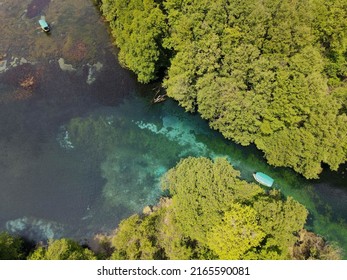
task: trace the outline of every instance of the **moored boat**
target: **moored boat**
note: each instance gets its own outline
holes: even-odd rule
[[[41,29],[45,32],[49,32],[50,30],[50,28],[48,24],[44,19],[40,19],[39,22]]]
[[[255,172],[257,173],[253,173],[253,176],[256,181],[261,184],[268,187],[272,187],[273,183],[274,183],[274,179],[264,173],[260,172]]]

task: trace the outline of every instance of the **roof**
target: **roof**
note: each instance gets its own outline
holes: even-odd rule
[[[42,19],[41,20],[40,18],[39,23],[41,27],[42,28],[49,27],[46,21]]]
[[[259,182],[261,184],[266,185],[264,186],[271,187],[273,185],[274,179],[273,179],[269,176],[261,172],[256,172],[254,175],[255,180]]]

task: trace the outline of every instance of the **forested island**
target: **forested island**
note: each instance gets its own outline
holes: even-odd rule
[[[125,67],[133,71],[143,84],[160,78],[168,96],[173,98],[189,112],[197,112],[210,123],[211,128],[218,130],[227,138],[243,145],[255,144],[262,152],[270,165],[290,167],[307,178],[318,178],[325,164],[335,171],[347,159],[347,118],[346,114],[347,102],[347,2],[343,0],[322,1],[318,0],[285,1],[271,0],[262,1],[254,0],[236,1],[218,0],[213,2],[205,0],[118,0],[102,0],[101,9],[109,24],[116,44],[119,48],[119,61]]]
[[[206,158],[190,158],[182,159],[178,165],[167,172],[162,179],[162,188],[166,192],[157,205],[145,207],[142,214],[135,214],[121,222],[119,226],[111,236],[102,236],[97,238],[96,245],[91,249],[69,239],[52,240],[47,244],[27,244],[20,238],[4,233],[0,234],[0,259],[29,259],[33,260],[66,259],[128,259],[132,260],[199,259],[239,259],[243,260],[282,259],[324,259],[329,260],[342,258],[340,250],[317,235],[304,229],[308,213],[305,207],[289,197],[285,199],[277,189],[266,191],[256,184],[243,181],[239,177],[239,172],[232,167],[226,159],[220,157],[214,161]]]

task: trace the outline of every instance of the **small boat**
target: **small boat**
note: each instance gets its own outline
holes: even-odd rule
[[[273,179],[269,176],[261,172],[255,172],[257,173],[253,173],[253,176],[256,181],[261,184],[268,187],[272,187],[273,183],[274,183],[274,179]]]
[[[44,19],[40,19],[39,22],[41,29],[45,32],[49,32],[50,30],[50,28],[48,24]]]

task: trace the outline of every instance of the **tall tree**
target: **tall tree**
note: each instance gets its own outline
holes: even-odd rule
[[[33,260],[95,260],[96,258],[94,254],[90,249],[84,248],[75,241],[68,239],[61,239],[57,240],[51,240],[47,246],[40,246],[30,255],[28,259]]]
[[[103,0],[101,8],[106,18],[110,23],[111,29],[114,36],[116,45],[120,48],[118,56],[121,64],[135,72],[140,82],[147,83],[157,77],[159,68],[166,64],[166,54],[162,51],[161,42],[166,32],[165,16],[160,8],[160,4],[153,0]]]
[[[0,235],[0,260],[11,260],[24,259],[25,257],[24,248],[24,244],[23,240],[19,237],[13,236],[6,232],[1,232]]]

